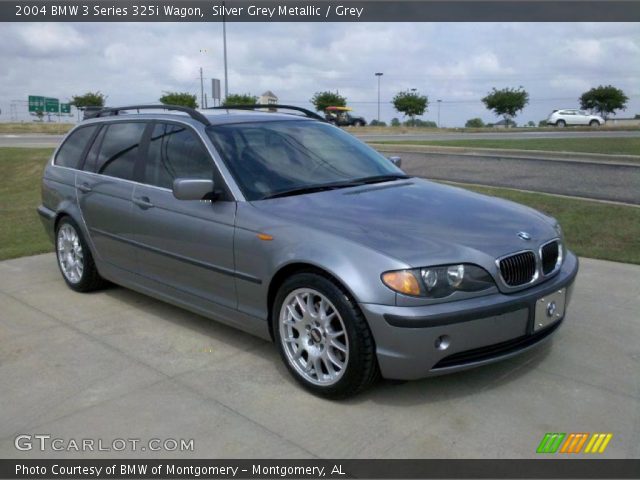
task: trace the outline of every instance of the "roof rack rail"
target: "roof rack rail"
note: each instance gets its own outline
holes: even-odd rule
[[[159,105],[135,105],[102,109],[92,114],[92,118],[110,115],[118,115],[120,111],[133,110],[138,110],[136,111],[154,109],[174,111],[179,111],[187,114],[193,119],[198,121],[206,126],[210,125],[209,120],[200,112],[192,108],[178,105],[166,105],[163,104]]]
[[[285,109],[297,111],[303,113],[307,117],[324,122],[328,122],[325,118],[307,109],[300,107],[288,105],[274,104],[255,104],[253,105],[230,105],[214,107],[209,107],[208,110],[232,110],[236,109],[245,110],[268,109]]]

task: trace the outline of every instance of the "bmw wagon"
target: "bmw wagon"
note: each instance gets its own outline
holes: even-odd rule
[[[409,380],[461,370],[511,357],[546,340],[562,325],[579,265],[576,256],[567,249],[557,220],[525,206],[407,175],[399,168],[399,159],[391,160],[313,113],[300,108],[292,114],[235,108],[200,110],[162,105],[104,109],[77,125],[63,140],[44,170],[39,215],[55,246],[58,266],[69,288],[86,293],[111,282],[154,297],[274,342],[291,375],[310,392],[333,398],[350,396],[370,386],[378,377]]]

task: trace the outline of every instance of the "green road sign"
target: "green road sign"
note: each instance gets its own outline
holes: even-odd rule
[[[71,105],[68,103],[60,103],[60,113],[69,114],[71,111]]]
[[[45,98],[45,111],[48,113],[59,113],[59,100],[54,98]]]
[[[28,111],[30,112],[45,111],[45,97],[39,96],[34,96],[28,95]]]

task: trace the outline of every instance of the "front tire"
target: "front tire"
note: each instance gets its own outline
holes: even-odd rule
[[[103,287],[106,283],[99,274],[96,267],[90,251],[77,224],[69,217],[64,217],[59,222],[56,229],[56,255],[59,268],[66,283],[72,290],[80,292],[89,292]]]
[[[310,272],[297,274],[286,280],[279,290],[273,306],[273,332],[280,355],[291,374],[303,387],[315,394],[330,398],[343,398],[351,396],[365,389],[377,379],[379,374],[373,337],[364,317],[351,297],[338,285],[326,277]]]

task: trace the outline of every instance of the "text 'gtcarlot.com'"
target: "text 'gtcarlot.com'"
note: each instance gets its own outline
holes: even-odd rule
[[[42,451],[70,451],[80,452],[99,451],[106,452],[139,451],[143,452],[148,451],[194,451],[194,439],[162,439],[154,438],[147,440],[136,438],[118,438],[110,440],[85,438],[81,439],[72,439],[54,438],[47,434],[21,434],[16,437],[14,442],[16,450],[25,451],[37,450]]]

